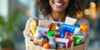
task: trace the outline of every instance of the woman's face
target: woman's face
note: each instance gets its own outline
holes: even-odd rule
[[[49,4],[50,4],[52,10],[57,12],[61,12],[65,11],[65,10],[68,6],[70,1],[68,0],[49,0]]]

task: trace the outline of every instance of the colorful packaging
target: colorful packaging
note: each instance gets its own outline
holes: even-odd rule
[[[76,46],[82,44],[82,41],[84,37],[82,36],[75,36],[72,38],[74,42],[74,46]]]
[[[38,29],[41,34],[44,34],[45,30],[47,33],[49,30],[49,28],[38,27],[36,27],[40,29]]]
[[[34,41],[40,40],[41,39],[41,35],[38,30],[38,28],[36,32],[34,35]]]
[[[51,23],[50,28],[49,32],[50,31],[55,31],[55,29],[57,25],[56,23]]]
[[[68,48],[69,39],[65,39],[59,38],[55,38],[57,46],[57,49],[61,49]]]
[[[64,23],[61,29],[60,27],[60,38],[64,38],[65,36],[65,32],[74,33],[76,27],[71,25],[65,24]]]
[[[75,25],[77,21],[77,19],[69,17],[66,17],[65,23],[71,25]]]
[[[71,47],[73,42],[73,41],[74,40],[69,38],[68,48],[69,47]]]
[[[37,29],[37,25],[35,20],[33,20],[30,24],[30,28],[32,32],[33,40],[34,38],[34,34],[35,34]]]

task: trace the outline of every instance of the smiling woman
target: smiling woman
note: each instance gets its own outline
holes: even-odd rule
[[[46,15],[51,14],[52,10],[51,12],[52,9],[58,11],[65,11],[67,13],[65,14],[71,16],[71,17],[76,15],[76,12],[81,11],[84,9],[84,5],[86,1],[87,0],[37,0],[36,2],[36,6],[39,10],[40,8],[40,10],[44,16],[48,16]]]
[[[44,20],[56,21],[60,22],[64,22],[66,18],[66,16],[73,17],[71,18],[76,18],[77,12],[83,11],[85,3],[85,0],[36,0],[36,6],[41,12],[44,16]],[[28,50],[29,46],[28,46],[30,42],[27,40],[30,40],[29,36],[30,37],[29,33],[30,27],[30,23],[34,20],[38,21],[37,22],[38,27],[39,25],[39,24],[43,26],[44,27],[48,26],[45,24],[48,24],[43,22],[43,24],[38,23],[39,21],[39,19],[37,18],[31,18],[27,21],[25,29],[23,33],[24,33],[25,39],[27,50]],[[86,20],[82,18],[80,18],[79,20],[78,18],[77,24],[81,25],[81,24],[85,25],[89,27],[89,26],[89,22]],[[85,45],[87,46],[89,41],[90,33],[88,32],[90,32],[88,27],[88,31],[85,33],[87,33],[84,43],[85,41]]]

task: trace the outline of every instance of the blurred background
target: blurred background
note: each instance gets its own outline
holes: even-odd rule
[[[29,17],[34,17],[43,18],[43,16],[35,7],[35,0],[0,0],[0,50],[2,49],[13,50],[25,50],[25,44],[24,39],[23,32],[25,25],[26,22]],[[77,13],[77,17],[81,18],[81,16],[83,16],[87,19],[89,20],[90,24],[90,30],[91,28],[90,33],[91,31],[90,36],[91,34],[90,38],[90,41],[88,46],[88,50],[100,50],[100,0],[87,0],[87,3],[85,7],[84,12]]]

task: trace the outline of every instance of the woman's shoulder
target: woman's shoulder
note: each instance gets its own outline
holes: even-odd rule
[[[78,22],[78,24],[81,24],[89,26],[89,21],[88,20],[84,18],[80,18]]]

